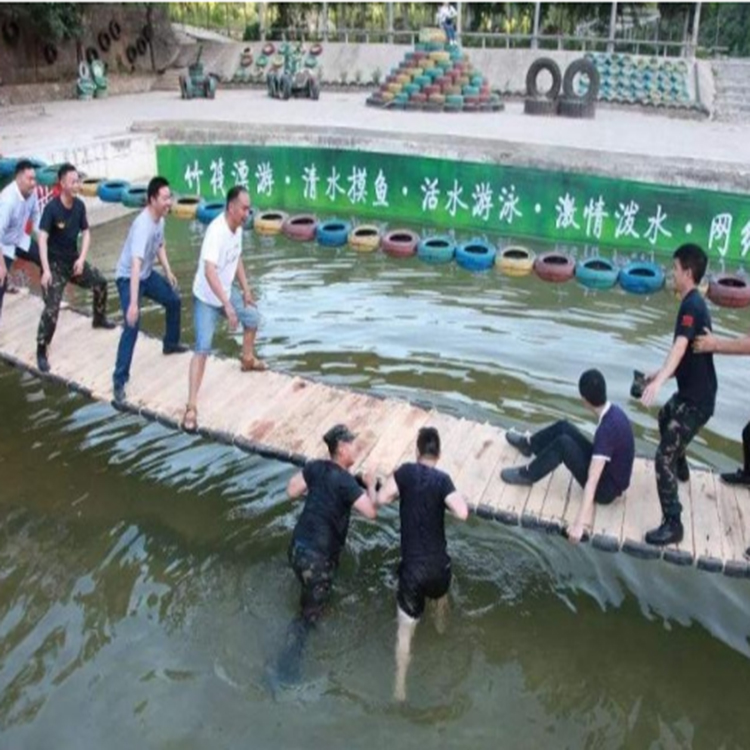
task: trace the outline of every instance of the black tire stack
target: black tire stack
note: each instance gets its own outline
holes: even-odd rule
[[[589,59],[581,58],[573,61],[567,68],[563,77],[557,63],[549,58],[539,58],[530,65],[526,78],[526,97],[524,103],[524,113],[536,116],[552,116],[559,115],[579,119],[595,117],[595,106],[599,91],[600,78],[597,69]],[[538,86],[538,77],[544,70],[552,76],[552,85],[548,91],[541,93]],[[585,93],[577,93],[574,84],[577,75],[587,76],[589,83]]]

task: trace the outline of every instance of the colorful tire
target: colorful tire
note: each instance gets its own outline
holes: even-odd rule
[[[130,183],[126,181],[118,180],[112,181],[104,181],[100,183],[97,189],[97,196],[101,201],[111,203],[121,203],[123,192],[130,187]]]
[[[626,291],[635,294],[650,294],[658,291],[664,286],[665,280],[665,275],[663,269],[655,263],[635,261],[628,264],[620,270],[618,279],[621,287]]]
[[[171,214],[178,218],[189,220],[195,219],[198,208],[203,201],[201,197],[197,195],[187,195],[177,197],[172,206]]]
[[[614,286],[617,282],[619,273],[614,264],[605,258],[595,257],[580,261],[577,263],[575,275],[577,280],[584,286],[591,289],[608,289]]]
[[[201,203],[196,210],[196,218],[201,224],[208,225],[218,216],[224,211],[226,205],[224,201],[211,201]]]
[[[714,303],[722,307],[737,308],[742,308],[750,306],[750,286],[745,278],[741,276],[732,274],[719,274],[711,278],[708,289],[708,298]]]
[[[400,258],[413,256],[417,251],[417,246],[419,242],[419,238],[417,234],[410,230],[406,229],[397,229],[389,231],[382,239],[381,244],[383,252],[391,257]]]
[[[500,251],[496,257],[496,264],[503,274],[513,277],[521,277],[526,276],[532,273],[536,256],[534,252],[522,246],[507,246]]]
[[[272,210],[259,212],[254,219],[254,228],[257,233],[261,235],[270,236],[278,235],[281,231],[284,222],[287,218],[287,213]]]
[[[373,252],[380,246],[381,236],[380,230],[375,226],[366,224],[355,227],[350,233],[348,237],[348,243],[351,248],[359,252]]]
[[[541,279],[549,282],[558,283],[569,281],[574,275],[575,271],[575,263],[571,257],[565,254],[556,252],[548,252],[536,258],[534,265],[534,271]]]
[[[346,244],[351,230],[351,223],[347,221],[335,219],[319,223],[316,229],[316,239],[319,245],[326,247],[339,247]]]
[[[310,47],[309,54],[315,57],[319,56],[323,52],[323,48],[321,44],[315,43]]]
[[[489,269],[494,265],[497,251],[494,246],[480,239],[473,239],[465,243],[457,246],[455,252],[455,258],[458,265],[467,270],[474,271],[483,271]]]
[[[96,197],[99,184],[102,182],[102,178],[84,178],[81,182],[81,186],[80,193],[82,196],[91,198]]]
[[[417,256],[422,260],[429,263],[448,263],[452,261],[455,255],[455,245],[452,239],[446,236],[436,236],[423,239],[417,244]]]
[[[262,54],[268,57],[274,54],[276,50],[274,44],[269,42],[270,43],[265,44],[262,50]]]
[[[147,202],[147,185],[130,185],[121,191],[121,197],[120,201],[124,207],[137,209],[146,207]]]
[[[286,238],[298,241],[310,241],[315,240],[317,224],[317,218],[311,214],[298,214],[290,217],[282,224],[282,232]]]

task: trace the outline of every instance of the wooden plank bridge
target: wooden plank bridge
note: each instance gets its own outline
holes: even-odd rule
[[[499,470],[525,460],[506,442],[503,428],[477,423],[399,401],[336,388],[312,380],[271,371],[241,374],[238,360],[213,356],[206,370],[199,403],[200,435],[252,452],[297,464],[326,454],[320,435],[332,424],[343,421],[359,436],[359,469],[373,468],[385,476],[402,462],[413,458],[417,429],[430,424],[439,430],[443,446],[442,468],[449,472],[477,516],[550,533],[558,533],[574,519],[583,493],[564,466],[531,488],[506,485],[499,478]],[[712,471],[692,469],[690,483],[680,487],[685,535],[683,543],[663,549],[644,544],[644,532],[661,521],[653,461],[637,457],[631,486],[625,496],[608,506],[597,506],[591,543],[604,552],[624,551],[640,558],[657,559],[735,577],[750,577],[750,565],[744,553],[750,545],[750,490],[723,485]],[[63,308],[50,350],[51,374],[44,376],[99,401],[112,401],[111,379],[120,331],[93,330],[89,316]],[[140,332],[124,409],[178,430],[186,399],[189,355],[162,356],[161,341]],[[43,305],[37,297],[24,292],[6,295],[0,326],[0,358],[36,374],[35,333]]]

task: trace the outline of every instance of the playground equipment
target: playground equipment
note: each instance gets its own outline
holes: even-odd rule
[[[182,99],[203,98],[214,99],[216,91],[216,78],[205,74],[203,65],[200,61],[202,50],[202,45],[198,51],[196,62],[192,64],[188,67],[188,76],[180,76],[179,80]]]
[[[267,75],[267,84],[269,96],[286,100],[292,97],[307,97],[314,100],[319,100],[320,86],[313,72],[317,64],[317,55],[313,53],[312,48],[306,55],[301,42],[293,46],[286,42],[281,49],[281,56],[283,64],[271,70]]]

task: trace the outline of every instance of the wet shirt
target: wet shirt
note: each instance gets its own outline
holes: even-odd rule
[[[66,261],[73,263],[78,257],[78,235],[89,228],[85,206],[82,200],[75,198],[71,209],[66,208],[59,196],[50,201],[44,209],[40,223],[40,229],[48,233],[48,258]]]
[[[154,221],[147,207],[140,213],[131,226],[117,264],[116,273],[116,278],[130,278],[133,258],[141,259],[140,281],[146,280],[150,276],[159,250],[164,243],[164,218]]]
[[[317,460],[307,463],[302,472],[307,488],[307,496],[304,507],[293,534],[293,542],[337,562],[346,540],[352,505],[363,495],[363,490],[352,475],[332,461],[326,460]]]
[[[430,557],[439,560],[448,559],[444,527],[445,499],[456,490],[448,474],[434,467],[418,463],[407,463],[400,466],[394,474],[399,494],[401,537],[401,559],[406,562],[423,560]]]
[[[675,328],[674,337],[683,336],[688,339],[689,345],[675,373],[679,397],[693,405],[707,410],[713,414],[717,390],[717,378],[714,365],[713,354],[698,354],[693,351],[692,344],[695,338],[706,329],[711,330],[712,326],[709,311],[703,298],[697,289],[693,289],[682,301],[678,313]]]
[[[632,473],[635,451],[634,437],[630,420],[622,409],[614,404],[610,404],[603,413],[596,431],[594,438],[592,457],[605,459],[606,464],[600,481],[609,483],[616,491],[617,495],[621,494],[629,487]]]

